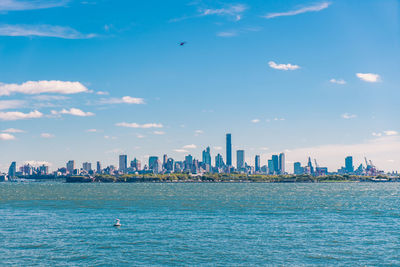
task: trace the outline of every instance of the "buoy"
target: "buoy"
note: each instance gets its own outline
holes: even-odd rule
[[[114,227],[120,227],[121,225],[120,220],[118,219],[116,219],[116,221],[114,225]]]

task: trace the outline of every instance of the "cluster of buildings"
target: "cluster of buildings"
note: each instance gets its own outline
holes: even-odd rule
[[[187,155],[183,161],[177,161],[165,154],[162,158],[155,156],[150,156],[147,163],[142,164],[141,161],[135,158],[129,162],[127,155],[119,155],[119,163],[118,167],[112,165],[102,168],[101,163],[97,161],[95,167],[89,162],[84,162],[81,168],[77,167],[74,160],[71,160],[66,163],[66,167],[60,168],[53,174],[57,176],[107,174],[111,175],[130,174],[143,174],[152,173],[157,174],[180,173],[200,174],[209,173],[240,173],[249,174],[282,175],[287,174],[285,166],[285,154],[272,155],[271,159],[268,159],[265,165],[261,165],[260,155],[255,155],[255,163],[253,167],[246,163],[244,150],[236,150],[236,166],[232,161],[232,136],[228,133],[226,136],[226,152],[225,159],[219,152],[215,157],[214,165],[212,165],[212,160],[211,152],[209,147],[202,151],[201,160],[194,158],[191,154]],[[375,176],[384,172],[378,171],[371,161],[365,160],[366,164],[365,168],[362,164],[356,169],[354,168],[352,155],[345,158],[345,166],[334,173],[343,174],[366,175]],[[21,166],[17,172],[16,162],[12,162],[9,168],[8,174],[8,178],[27,176],[41,176],[48,175],[48,166],[43,165],[38,167],[34,167],[28,164]],[[312,161],[309,157],[308,162],[306,166],[302,166],[300,162],[294,162],[294,175],[300,175],[305,174],[317,176],[328,175],[328,168],[319,166],[316,160]],[[0,176],[0,179],[7,179],[6,175]]]

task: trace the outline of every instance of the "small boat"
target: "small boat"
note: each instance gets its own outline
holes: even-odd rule
[[[116,219],[116,221],[114,225],[112,226],[116,227],[120,227],[121,225],[120,220],[118,219]]]

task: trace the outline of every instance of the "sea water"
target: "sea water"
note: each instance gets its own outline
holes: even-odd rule
[[[76,184],[42,182],[38,183],[0,183],[0,265],[58,266],[63,265],[116,265],[120,266],[143,265],[312,265],[400,265],[400,183],[325,183],[315,184],[307,183],[279,184],[257,183],[192,183]],[[116,218],[120,219],[122,226],[118,228],[112,227]]]

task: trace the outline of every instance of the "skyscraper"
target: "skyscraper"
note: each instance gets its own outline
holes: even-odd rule
[[[67,171],[70,175],[74,174],[75,164],[74,160],[71,160],[67,162],[66,167]]]
[[[130,167],[137,171],[141,170],[141,161],[135,158],[134,159],[132,162],[131,160]]]
[[[224,163],[223,158],[221,154],[218,154],[215,158],[215,166],[218,168],[222,168],[224,167]]]
[[[127,166],[127,155],[120,155],[119,158],[119,171],[124,172],[126,172]]]
[[[271,159],[269,160],[268,161],[268,174],[273,174],[274,172],[274,167],[273,160]]]
[[[232,151],[231,134],[229,133],[227,134],[226,135],[226,165],[228,166],[232,166]]]
[[[243,150],[237,150],[237,169],[240,170],[244,168],[245,166],[245,151]]]
[[[280,153],[279,158],[279,174],[285,174],[285,155],[284,153]]]
[[[202,162],[207,165],[210,166],[211,166],[211,160],[210,147],[207,147],[206,150],[205,149],[202,153]]]
[[[84,162],[82,165],[83,170],[86,170],[84,171],[90,172],[92,170],[91,163],[87,162]]]
[[[261,169],[260,164],[260,155],[256,155],[255,158],[255,172],[260,172],[260,167]]]
[[[311,161],[311,157],[309,157],[307,166],[309,169],[310,174],[314,174],[314,169]]]
[[[101,165],[100,161],[97,161],[97,162],[96,166],[97,164],[96,169],[96,173],[99,173],[97,174],[101,173]]]
[[[295,162],[294,165],[294,174],[298,175],[299,174],[303,174],[303,168],[301,167],[301,163],[299,162]]]
[[[14,178],[16,175],[16,162],[12,162],[9,168],[8,175],[10,178]]]
[[[278,155],[274,155],[272,156],[273,168],[273,173],[275,174],[279,174],[279,159]]]
[[[158,170],[158,157],[156,156],[150,156],[149,159],[149,170]]]
[[[184,170],[187,171],[191,171],[192,169],[193,162],[193,158],[190,154],[186,156],[185,157],[184,166]]]
[[[347,173],[353,173],[354,171],[353,161],[353,157],[351,156],[349,156],[345,158],[345,168]]]

